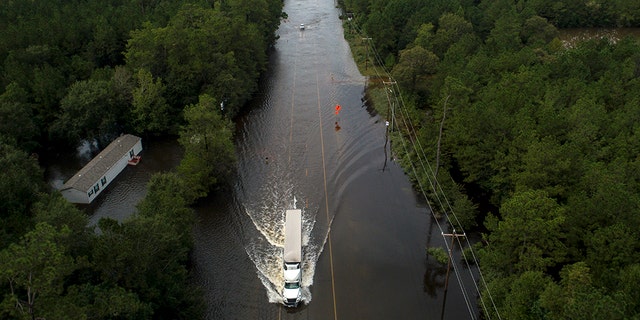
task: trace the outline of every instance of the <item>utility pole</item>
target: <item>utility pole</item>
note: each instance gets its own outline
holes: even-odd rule
[[[455,243],[454,240],[459,237],[466,237],[465,233],[461,234],[457,234],[454,228],[453,233],[447,234],[441,234],[445,237],[451,237],[451,245],[449,248],[449,257],[446,276],[445,285],[445,294],[448,289],[449,275],[453,257],[453,247]]]
[[[392,81],[391,77],[390,79],[389,77],[389,81],[382,81],[386,88],[388,86],[385,91],[388,101],[388,115],[387,115],[389,118],[389,108],[391,111],[391,117],[390,115],[391,123],[391,128],[392,132],[394,127],[395,113],[395,105],[391,100],[389,96],[390,93],[393,93],[393,86],[396,85],[396,81]]]
[[[361,39],[364,41],[366,41],[365,46],[366,53],[365,66],[365,70],[367,70],[368,56],[368,41],[372,40],[372,38],[368,37],[364,38]]]
[[[465,233],[461,234],[457,234],[454,228],[453,233],[448,234],[442,233],[443,238],[444,237],[451,237],[451,245],[449,248],[449,256],[446,276],[445,285],[443,304],[441,314],[441,320],[444,319],[444,312],[448,288],[448,284],[449,280],[450,270],[453,258],[453,247],[455,243],[454,240],[459,237],[466,237]]]
[[[439,134],[437,142],[436,162],[436,166],[435,170],[434,179],[437,179],[439,168],[440,163],[441,141],[446,115],[447,107],[447,103],[450,96],[451,95],[448,95],[445,100],[444,102],[442,119],[440,125]]]

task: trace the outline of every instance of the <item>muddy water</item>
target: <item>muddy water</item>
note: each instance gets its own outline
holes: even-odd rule
[[[445,246],[441,232],[426,205],[418,200],[407,177],[391,155],[386,138],[385,118],[372,113],[363,103],[366,79],[359,74],[344,38],[338,10],[333,0],[285,0],[285,10],[289,18],[281,24],[278,33],[280,37],[271,58],[270,69],[250,110],[237,119],[236,145],[239,159],[236,183],[228,190],[219,190],[198,205],[198,223],[194,229],[195,246],[192,256],[196,282],[200,285],[207,305],[206,319],[472,319],[478,316],[470,270],[456,261],[445,299],[446,267],[426,255],[426,246]],[[123,220],[135,211],[135,206],[145,194],[144,186],[153,172],[170,170],[178,164],[182,151],[174,140],[145,142],[142,162],[137,167],[128,167],[88,209],[93,224],[102,216]],[[305,302],[297,309],[285,309],[281,303],[282,276],[281,265],[283,238],[284,212],[286,208],[300,208],[303,212],[303,295]],[[61,160],[47,171],[52,185],[59,185],[90,159]],[[336,104],[342,107],[336,115]]]
[[[237,142],[239,164],[237,182],[231,190],[217,193],[200,206],[194,260],[198,283],[202,285],[208,306],[207,319],[471,319],[477,312],[467,308],[456,278],[452,275],[446,303],[443,290],[446,268],[426,257],[425,245],[442,246],[442,237],[425,205],[418,202],[409,182],[400,167],[387,157],[390,152],[386,143],[384,118],[369,112],[363,102],[365,78],[359,74],[344,38],[338,10],[331,0],[284,1],[288,19],[282,22],[269,73],[251,110],[238,120]],[[297,309],[285,309],[281,303],[284,210],[290,208],[303,209],[303,296],[305,303]],[[300,23],[305,23],[305,31],[299,28]],[[342,107],[336,115],[336,104]]]
[[[183,152],[175,139],[166,138],[159,140],[143,139],[142,161],[136,166],[127,166],[113,182],[89,205],[80,205],[80,207],[88,212],[91,226],[96,224],[100,218],[107,217],[122,221],[135,212],[135,206],[146,195],[146,184],[154,173],[172,170],[179,164]],[[64,182],[90,161],[98,151],[86,144],[78,148],[76,155],[61,154],[52,156],[51,163],[45,163],[46,171],[46,178],[52,188],[60,189]]]

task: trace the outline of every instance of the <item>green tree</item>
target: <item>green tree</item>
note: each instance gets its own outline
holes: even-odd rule
[[[432,46],[435,30],[435,26],[431,23],[425,23],[420,26],[417,31],[416,37],[414,40],[414,44],[420,46],[424,48],[432,48]]]
[[[201,303],[197,289],[189,284],[189,274],[186,267],[190,246],[185,245],[185,233],[190,233],[191,227],[179,230],[173,221],[163,214],[153,215],[147,213],[133,218],[121,224],[113,220],[103,219],[99,222],[99,227],[103,234],[96,239],[91,260],[94,269],[106,288],[116,288],[120,287],[137,295],[142,303],[150,305],[152,314],[148,318],[159,318],[172,319],[177,318],[188,319],[201,317]],[[138,309],[141,313],[148,309],[141,307],[129,311],[134,312]]]
[[[179,173],[185,182],[188,192],[185,197],[188,202],[207,195],[211,187],[226,180],[234,170],[235,162],[235,151],[232,140],[233,134],[231,122],[227,119],[222,117],[218,111],[219,106],[216,100],[207,95],[202,95],[198,104],[186,106],[184,113],[186,124],[180,134],[179,142],[185,149],[185,155],[178,168]]]
[[[635,27],[640,26],[640,3],[635,2],[631,1],[617,0],[613,2],[612,9],[616,17],[615,26],[620,27],[629,27],[633,26]]]
[[[66,228],[59,230],[45,223],[38,223],[34,230],[27,233],[21,242],[12,244],[0,253],[0,281],[9,285],[10,292],[4,295],[1,305],[3,315],[21,319],[27,319],[44,318],[56,313],[56,309],[61,307],[56,303],[64,291],[64,279],[73,272],[75,265],[73,258],[65,254],[65,248],[57,243],[59,238],[67,236],[70,231]]]
[[[439,61],[438,57],[436,55],[420,46],[416,45],[411,48],[400,51],[400,56],[399,63],[395,65],[392,73],[394,78],[398,81],[401,86],[409,89],[415,91],[418,82],[424,83],[427,76],[435,73],[437,69],[437,65]]]
[[[113,104],[111,88],[109,81],[101,80],[87,80],[77,82],[71,86],[68,93],[61,102],[61,108],[62,112],[51,128],[53,135],[59,139],[70,144],[75,145],[79,144],[81,140],[95,140],[99,141],[101,145],[106,145],[111,139],[115,135],[119,134],[117,125],[120,113]]]
[[[80,319],[149,319],[153,317],[153,308],[150,303],[145,303],[141,301],[136,293],[121,287],[102,284],[95,285],[87,283],[70,286],[67,290],[67,295],[61,299],[68,307],[58,318],[63,319],[72,314]]]
[[[529,144],[521,159],[522,163],[522,171],[514,172],[512,179],[514,181],[516,190],[543,190],[548,193],[551,197],[566,199],[570,188],[577,182],[580,173],[578,163],[579,157],[570,145],[561,145],[556,139],[550,138],[543,138],[538,141],[534,141]]]
[[[497,54],[507,52],[516,51],[522,48],[522,42],[520,36],[521,29],[520,16],[511,10],[507,10],[495,21],[495,25],[491,30],[486,42],[488,50]]]
[[[0,248],[6,246],[9,241],[16,240],[25,233],[30,224],[30,218],[29,211],[32,205],[36,200],[38,195],[45,187],[43,181],[43,172],[35,158],[31,157],[26,153],[4,142],[0,136],[0,167],[4,168],[0,182]]]
[[[269,39],[273,37],[270,31],[276,28],[279,23],[279,7],[277,1],[261,0],[236,0],[234,1],[229,1],[229,11],[231,15],[237,17],[245,23],[243,24],[255,24],[258,26],[257,30],[261,30],[263,33],[260,38]]]
[[[232,116],[236,114],[240,107],[251,97],[251,93],[257,89],[257,78],[266,65],[266,50],[267,43],[264,37],[262,26],[274,24],[263,20],[266,13],[260,6],[261,2],[252,5],[251,10],[235,18],[237,13],[234,8],[245,8],[249,2],[238,2],[230,9],[233,14],[226,15],[217,10],[204,8],[194,5],[184,5],[165,28],[156,28],[146,24],[143,29],[133,32],[128,44],[126,56],[128,66],[136,71],[142,68],[149,70],[154,77],[163,79],[167,85],[165,97],[170,105],[184,105],[196,103],[200,94],[207,94],[225,102],[227,112]],[[256,23],[251,18],[259,19]]]
[[[447,120],[447,133],[445,137],[453,159],[457,164],[464,175],[465,182],[476,184],[487,190],[498,191],[487,199],[494,205],[500,205],[500,199],[504,196],[503,189],[505,182],[501,181],[492,181],[492,177],[499,171],[509,169],[497,165],[495,160],[505,155],[513,154],[509,151],[512,145],[504,142],[511,140],[511,131],[516,121],[504,108],[503,101],[491,99],[485,99],[478,101],[470,101],[470,105],[465,108],[457,108]],[[498,89],[493,93],[498,94],[503,91]],[[440,117],[437,121],[441,121]]]
[[[138,213],[122,223],[109,219],[101,219],[98,224],[101,233],[92,238],[88,262],[86,266],[69,279],[70,286],[66,298],[89,317],[110,318],[115,314],[122,318],[185,319],[201,318],[202,314],[203,302],[197,288],[190,281],[190,277],[187,267],[190,252],[193,246],[192,229],[196,213],[189,207],[180,190],[184,190],[184,183],[176,173],[161,173],[153,176],[148,185],[148,193],[137,207]],[[48,205],[55,210],[55,206]]]
[[[537,46],[544,45],[548,43],[558,36],[558,31],[555,26],[549,23],[546,19],[539,16],[534,16],[525,20],[521,33],[521,37],[524,44],[528,45]]]
[[[466,35],[473,33],[473,27],[471,23],[467,21],[462,17],[451,13],[446,13],[441,16],[438,21],[438,26],[429,47],[435,54],[442,58],[448,50],[450,46],[458,42]]]
[[[620,271],[628,266],[640,261],[640,255],[638,250],[640,249],[640,243],[636,240],[632,229],[620,223],[615,224],[598,229],[591,235],[585,236],[585,241],[588,242],[585,263],[586,261],[593,271],[595,281],[603,286],[610,288],[615,288],[617,284]]]
[[[640,288],[636,284],[640,282],[640,264],[636,263],[628,266],[621,270],[620,269],[618,288],[620,288],[620,291],[624,296],[627,303],[627,310],[626,314],[631,315],[636,315],[640,314]]]
[[[147,195],[137,206],[138,211],[140,216],[149,217],[159,217],[168,221],[171,221],[176,233],[181,234],[181,243],[184,248],[190,248],[193,241],[191,237],[191,227],[195,222],[195,212],[189,207],[184,194],[179,191],[187,189],[182,179],[175,173],[163,173],[153,175],[147,185]]]
[[[583,261],[564,267],[560,273],[561,279],[560,284],[550,283],[541,295],[539,304],[542,309],[546,311],[545,318],[554,320],[558,319],[626,319],[625,314],[625,298],[620,296],[609,295],[599,288],[593,285],[592,273],[589,267]]]
[[[47,64],[33,68],[33,80],[29,88],[31,94],[30,101],[33,105],[35,119],[34,121],[40,130],[45,132],[54,120],[59,109],[60,100],[64,97],[67,90],[68,82],[65,70],[66,66],[54,66]]]
[[[500,210],[501,220],[492,215],[488,216],[485,224],[490,233],[487,239],[489,245],[483,251],[483,262],[492,269],[499,270],[504,274],[517,273],[528,271],[540,271],[544,272],[564,261],[567,252],[562,239],[562,228],[565,218],[564,209],[560,206],[543,191],[523,191],[515,194],[504,202]]]
[[[590,233],[600,228],[613,225],[619,222],[625,224],[632,229],[632,233],[638,232],[639,218],[637,213],[640,209],[639,204],[640,195],[628,186],[635,185],[637,164],[629,164],[616,160],[609,163],[593,162],[588,164],[575,191],[571,194],[568,200],[570,213],[567,217],[568,232],[567,237],[576,251],[584,248],[584,233]]]
[[[539,319],[543,317],[543,313],[537,308],[538,302],[546,287],[552,283],[552,278],[540,271],[528,271],[519,275],[495,280],[505,287],[501,288],[506,291],[504,293],[499,290],[492,290],[491,294],[500,297],[504,297],[504,300],[498,302],[500,307],[499,310],[500,317],[507,319]],[[488,309],[486,312],[495,317],[494,310]],[[501,289],[497,286],[496,289]]]
[[[140,69],[135,76],[137,85],[133,92],[133,106],[134,124],[136,131],[145,133],[158,134],[169,131],[172,123],[170,109],[163,96],[165,86],[159,78],[154,81],[152,74],[148,71],[144,69]]]
[[[371,37],[375,48],[381,58],[387,61],[389,56],[394,56],[396,48],[395,43],[394,30],[388,26],[393,24],[390,17],[384,12],[375,11],[368,15],[367,21],[363,26],[367,34]]]
[[[39,133],[38,127],[34,121],[34,114],[32,106],[28,101],[27,92],[21,88],[15,83],[11,83],[0,96],[0,135],[10,138],[16,142],[16,146],[26,151],[33,151],[38,145],[37,140]]]
[[[105,15],[101,15],[94,18],[93,35],[91,40],[88,44],[87,55],[90,56],[91,60],[97,67],[114,66],[121,62],[122,58],[122,51],[125,49],[121,43],[120,35],[113,23],[110,23]],[[105,8],[107,12],[112,10],[109,8]]]
[[[167,73],[167,64],[166,66],[167,51],[164,46],[166,34],[166,28],[156,28],[149,22],[145,22],[140,29],[133,30],[127,44],[127,48],[125,55],[127,66],[136,72],[140,69],[144,69],[148,70],[156,77],[166,77]]]
[[[429,1],[425,12],[418,10],[407,20],[413,29],[397,35],[395,14],[399,12],[397,4],[411,2],[373,0],[360,9],[356,21],[362,21],[373,38],[385,42],[375,46],[385,56],[401,57],[393,73],[411,97],[404,105],[422,145],[438,146],[441,167],[462,184],[459,190],[473,190],[472,198],[484,212],[499,209],[499,214],[486,217],[486,245],[480,250],[481,266],[490,280],[488,284],[503,316],[516,319],[636,319],[638,314],[637,261],[638,241],[631,239],[640,232],[640,160],[640,131],[637,124],[639,120],[638,41],[630,38],[613,41],[602,39],[583,41],[569,49],[562,45],[556,28],[637,24],[638,4],[623,0],[605,1],[498,0],[490,1]],[[440,59],[436,73],[429,76],[429,92],[418,94],[410,88],[410,81],[400,82],[408,69],[402,60],[403,38],[417,31],[413,44],[434,52]],[[398,153],[404,166],[418,155]],[[449,199],[457,199],[454,186],[443,187]],[[415,180],[426,183],[426,174],[416,174]],[[347,5],[362,6],[362,2],[346,1]],[[484,313],[493,314],[490,307]]]
[[[88,255],[90,249],[94,231],[92,227],[88,227],[88,221],[86,213],[80,210],[73,204],[69,202],[57,191],[52,193],[44,193],[40,194],[38,199],[33,205],[32,211],[33,213],[33,219],[35,223],[46,223],[60,230],[64,229],[70,232],[57,243],[67,248],[69,254],[75,257]]]
[[[131,113],[129,110],[133,100],[133,93],[135,86],[135,80],[130,70],[122,66],[116,66],[115,68],[106,70],[108,71],[109,92],[110,94],[109,103],[113,111],[117,113],[117,117],[120,127],[124,127],[133,121],[129,119]]]

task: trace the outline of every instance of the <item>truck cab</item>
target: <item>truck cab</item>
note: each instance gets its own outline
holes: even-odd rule
[[[301,272],[300,263],[292,263],[294,264],[284,263],[284,278],[285,282],[283,291],[284,305],[290,307],[296,307],[301,300]]]

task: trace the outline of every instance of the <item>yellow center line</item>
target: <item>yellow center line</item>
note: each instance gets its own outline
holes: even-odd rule
[[[317,97],[319,116],[320,135],[323,173],[324,185],[326,215],[328,226],[329,224],[327,239],[328,237],[328,244],[330,263],[331,276],[332,294],[333,301],[334,319],[338,320],[337,319],[337,313],[335,291],[335,283],[333,261],[332,249],[331,234],[331,229],[330,225],[331,221],[329,215],[329,207],[327,187],[327,181],[325,161],[325,156],[323,134],[323,129],[321,107],[319,84],[318,74],[316,71],[316,79]]]
[[[293,69],[293,82],[291,94],[291,104],[290,127],[290,135],[289,139],[288,158],[288,162],[290,165],[291,161],[291,150],[292,146],[293,126],[294,109],[295,103],[296,81],[297,54],[298,48],[298,43],[296,40],[295,50],[296,54],[296,58],[294,58]]]
[[[297,58],[294,58],[293,69],[293,83],[291,87],[292,88],[291,93],[291,103],[290,126],[290,130],[288,150],[288,163],[290,166],[291,162],[292,144],[294,117],[295,98],[296,86],[296,76]],[[283,307],[278,307],[278,320],[280,320],[282,316],[281,316]],[[297,57],[298,46],[298,42],[296,40],[295,50],[296,54],[295,56]]]

